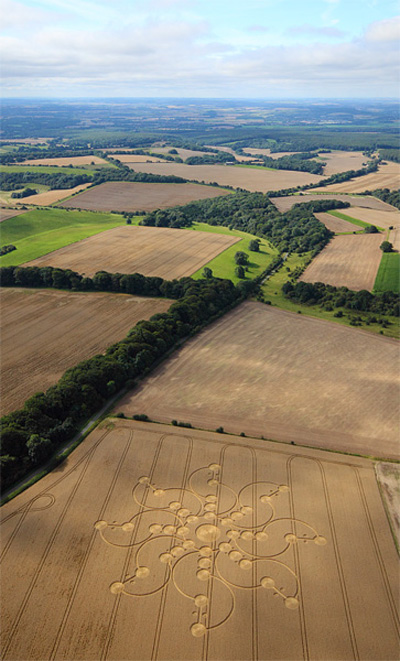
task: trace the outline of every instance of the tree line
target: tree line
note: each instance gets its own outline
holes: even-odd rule
[[[147,226],[184,228],[189,227],[195,222],[202,222],[212,225],[226,226],[232,229],[238,229],[262,238],[266,238],[281,251],[303,252],[311,250],[320,251],[333,235],[325,226],[316,219],[310,207],[305,204],[296,205],[288,212],[282,215],[264,194],[241,191],[233,194],[216,198],[192,202],[186,205],[148,213],[140,223]],[[326,210],[348,205],[334,200],[316,201],[319,210]]]
[[[291,300],[303,304],[314,305],[318,304],[330,309],[342,307],[353,311],[368,312],[379,314],[385,314],[398,317],[400,316],[400,302],[396,293],[388,291],[380,293],[372,293],[366,290],[356,291],[350,290],[345,287],[337,287],[319,282],[315,283],[310,283],[301,281],[296,283],[288,281],[283,285],[282,290],[283,294]]]
[[[170,282],[134,274],[137,278],[129,276],[136,294],[139,282],[143,293],[156,296],[174,296],[178,299],[171,306],[168,312],[154,315],[147,321],[141,321],[132,328],[124,339],[108,347],[105,353],[97,355],[67,370],[58,382],[44,393],[40,392],[29,398],[22,408],[3,416],[1,423],[1,460],[2,488],[6,489],[36,466],[46,461],[61,444],[74,437],[82,423],[98,411],[112,395],[125,387],[133,387],[135,379],[142,377],[169,351],[179,342],[190,336],[237,304],[245,296],[243,288],[235,287],[231,281],[212,278],[196,281],[189,278]],[[48,282],[47,286],[58,286],[59,279],[53,280],[54,272],[61,269],[40,269],[36,270],[11,267],[1,269],[2,284],[8,284],[13,281],[15,286],[28,286],[27,282],[44,282]],[[127,276],[102,272],[102,276],[92,278],[93,287],[98,290],[102,284],[106,287],[121,281]],[[79,289],[79,283],[89,280],[71,272],[65,272],[65,287],[67,282],[74,285],[72,289]]]

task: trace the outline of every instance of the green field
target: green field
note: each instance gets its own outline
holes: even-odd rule
[[[191,229],[198,231],[204,231],[225,234],[241,238],[241,240],[228,248],[208,263],[205,265],[212,270],[215,277],[230,279],[235,283],[242,281],[235,274],[236,264],[234,260],[234,256],[237,251],[243,251],[249,255],[249,260],[248,271],[246,274],[246,279],[253,279],[262,273],[267,267],[278,253],[277,249],[272,246],[266,239],[260,239],[260,252],[253,252],[248,249],[249,241],[256,238],[252,235],[235,229],[231,230],[222,226],[212,226],[205,223],[195,223]],[[196,279],[202,278],[203,267],[191,276]]]
[[[400,293],[400,254],[396,252],[392,252],[390,253],[383,253],[374,286],[374,291],[378,292],[389,291]]]
[[[371,317],[380,315],[370,313],[360,313],[342,308],[336,308],[331,311],[326,310],[318,305],[307,305],[294,302],[284,296],[282,292],[282,287],[285,282],[289,280],[291,273],[298,267],[303,267],[310,258],[311,253],[306,253],[300,257],[297,253],[292,253],[287,259],[279,270],[265,281],[262,286],[263,299],[280,308],[293,312],[299,313],[352,327],[350,323],[350,317],[360,314],[364,321],[359,328],[373,332],[379,333],[383,330],[384,335],[389,337],[400,338],[399,318],[386,315],[381,315],[391,323],[387,328],[383,329],[380,323],[364,323]],[[344,317],[335,317],[334,315],[338,310],[342,311]]]
[[[370,226],[371,224],[352,217],[337,211],[332,210],[327,212],[331,215],[332,215],[349,222],[355,225],[357,225],[364,228]],[[376,226],[378,230],[383,231],[383,229],[378,226]]]
[[[41,210],[35,209],[24,214],[7,219],[1,223],[1,245],[7,245],[11,244],[16,246],[16,250],[1,257],[0,266],[19,265],[80,240],[109,229],[125,224],[125,220],[121,215],[96,212],[49,209]]]
[[[35,165],[0,165],[0,173],[12,173],[31,172],[47,174],[61,173],[67,175],[77,175],[84,174],[94,176],[94,170],[87,168],[82,168],[66,166],[57,166]]]

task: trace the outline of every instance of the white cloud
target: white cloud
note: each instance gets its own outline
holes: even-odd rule
[[[366,41],[375,42],[385,42],[400,41],[400,15],[392,18],[386,19],[372,23],[368,28],[365,34]]]

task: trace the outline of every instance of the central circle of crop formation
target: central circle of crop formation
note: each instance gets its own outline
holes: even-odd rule
[[[196,529],[196,535],[201,541],[210,542],[217,540],[221,536],[221,532],[218,527],[212,524],[203,524]]]

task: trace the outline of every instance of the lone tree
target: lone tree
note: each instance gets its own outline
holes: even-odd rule
[[[248,246],[250,251],[259,252],[260,248],[260,239],[254,239],[249,242],[249,246]]]
[[[384,241],[380,246],[380,249],[384,252],[386,253],[394,251],[393,250],[393,245],[392,243],[388,241]]]
[[[235,275],[239,278],[245,278],[245,271],[243,267],[244,266],[238,265],[235,269]]]
[[[378,233],[378,230],[376,226],[374,225],[367,225],[364,229],[364,233]]]
[[[234,259],[237,265],[247,265],[248,263],[248,256],[245,252],[241,251],[235,252]]]
[[[205,267],[203,270],[202,275],[204,278],[209,279],[213,277],[213,273],[211,269],[209,267]]]

